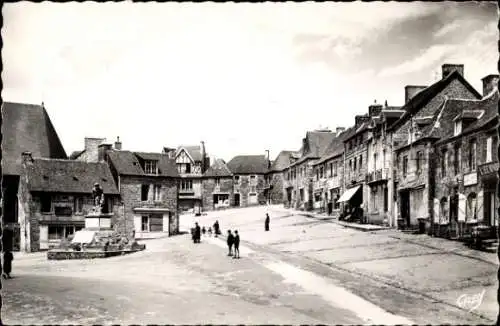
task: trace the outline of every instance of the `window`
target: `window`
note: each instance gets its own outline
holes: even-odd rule
[[[462,121],[460,120],[456,121],[455,120],[454,129],[454,136],[455,136],[459,135],[462,131]]]
[[[239,184],[240,177],[238,176],[234,176],[234,182],[235,184]],[[287,180],[290,180],[290,172],[287,172]]]
[[[149,185],[142,185],[141,188],[141,201],[146,201],[148,200],[149,190]]]
[[[316,168],[316,180],[319,180],[319,170],[320,169]]]
[[[320,193],[316,193],[314,197],[315,197],[315,202],[320,202],[321,200],[321,195]]]
[[[186,163],[185,168],[185,173],[191,173],[191,165],[190,163]]]
[[[49,226],[48,229],[48,239],[51,240],[59,240],[64,238],[65,237],[64,232],[65,234],[64,226]]]
[[[51,196],[47,194],[43,194],[40,198],[41,202],[41,212],[44,213],[50,213],[52,210],[52,200]]]
[[[150,228],[149,221],[149,216],[145,215],[141,217],[141,231],[148,232],[149,232]]]
[[[215,186],[219,186],[220,184],[220,179],[219,178],[215,178]],[[266,178],[267,180],[267,177]]]
[[[334,163],[334,174],[332,175],[337,176],[338,163],[336,160]]]
[[[383,153],[383,163],[382,168],[386,168],[386,151],[384,148]]]
[[[374,153],[373,156],[374,163],[373,164],[373,168],[376,172],[377,168],[377,153]]]
[[[470,171],[474,171],[476,168],[476,158],[477,144],[475,140],[473,140],[470,142],[469,155],[469,167]]]
[[[145,163],[145,173],[148,174],[157,174],[157,161],[150,160],[146,160]]]
[[[489,136],[486,140],[486,163],[490,162],[492,161],[493,145],[493,137]]]
[[[406,177],[408,172],[408,156],[405,155],[403,158],[403,163],[402,161],[403,167],[402,166],[403,177]]]
[[[251,175],[250,178],[251,181],[254,181],[256,177],[255,175]]]
[[[460,173],[461,168],[461,150],[460,145],[456,145],[454,151],[454,171],[455,175]]]
[[[447,224],[449,220],[448,211],[448,201],[446,197],[443,197],[440,201],[440,211],[439,218],[440,224]]]
[[[75,197],[74,200],[74,213],[82,213],[83,209],[83,197]]]
[[[191,191],[193,186],[192,184],[192,180],[181,180],[180,186],[181,184],[181,190],[186,191]]]
[[[300,199],[301,202],[305,201],[304,200],[304,190],[302,187],[299,191]]]
[[[154,188],[154,200],[156,201],[160,201],[161,199],[161,186],[159,185],[155,185]]]
[[[466,209],[466,220],[473,220],[477,219],[477,197],[475,193],[470,193],[468,197],[467,196]]]
[[[352,164],[352,160],[349,160],[349,170],[352,171],[353,169]]]
[[[447,151],[446,149],[443,149],[441,155],[441,162],[440,166],[441,170],[441,176],[444,177],[447,175],[447,158],[448,160]]]
[[[354,162],[353,169],[355,172],[357,169],[357,160],[358,159],[354,158]]]
[[[420,174],[421,172],[423,160],[423,152],[421,151],[417,151],[416,160],[417,173]]]
[[[320,168],[320,178],[324,178],[324,168],[322,165]]]
[[[359,167],[358,167],[360,171],[362,168],[363,161],[363,157],[362,154],[359,158]]]

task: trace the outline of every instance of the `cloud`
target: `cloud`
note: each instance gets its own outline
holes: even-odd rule
[[[423,70],[428,67],[433,65],[447,55],[454,47],[450,45],[434,45],[424,51],[419,55],[396,66],[387,68],[379,72],[378,77],[388,77],[407,74]]]

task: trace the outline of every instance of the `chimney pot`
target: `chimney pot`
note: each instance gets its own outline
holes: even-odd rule
[[[491,93],[497,86],[498,88],[498,83],[500,76],[496,74],[491,74],[482,78],[483,86],[483,97],[485,97]]]
[[[120,141],[119,136],[117,136],[117,140],[116,140],[114,148],[117,150],[121,150],[122,148],[122,143]]]
[[[449,75],[455,70],[457,70],[459,74],[463,77],[464,77],[464,65],[462,64],[443,64],[442,67],[442,77],[443,79],[447,77]]]

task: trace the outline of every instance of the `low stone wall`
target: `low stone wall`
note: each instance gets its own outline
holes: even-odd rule
[[[126,250],[104,251],[77,251],[55,250],[48,250],[47,255],[48,260],[59,260],[82,259],[87,259],[104,258],[123,255],[133,253],[140,251],[145,250],[146,246],[145,244],[141,244],[130,250]]]

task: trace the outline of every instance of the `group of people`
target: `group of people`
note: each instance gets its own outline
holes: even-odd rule
[[[196,243],[200,243],[202,234],[203,236],[208,232],[209,237],[210,235],[211,237],[213,232],[217,238],[221,233],[218,220],[213,225],[213,230],[212,227],[208,227],[208,230],[205,226],[201,227],[199,226],[198,222],[195,223],[195,227],[191,229],[191,233],[193,242]]]
[[[228,249],[228,256],[234,256],[232,257],[236,259],[236,258],[240,258],[239,246],[240,242],[240,237],[237,230],[234,231],[234,236],[230,229],[229,231],[228,229],[227,241]],[[234,245],[234,255],[233,255],[233,251],[232,249]]]

